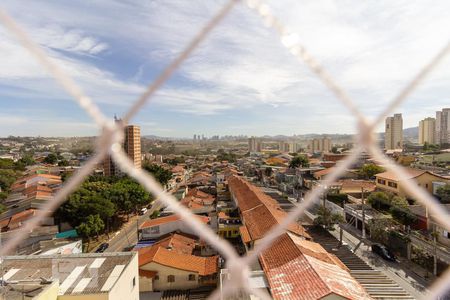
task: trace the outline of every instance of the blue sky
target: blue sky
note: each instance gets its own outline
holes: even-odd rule
[[[141,125],[143,133],[163,136],[190,137],[195,133],[208,135],[243,134],[248,135],[322,133],[353,133],[355,124],[349,113],[305,66],[288,53],[273,30],[263,26],[258,16],[240,3],[202,44],[139,114],[134,118],[133,123]],[[108,116],[121,115],[166,65],[177,55],[200,28],[225,2],[220,0],[191,1],[179,0],[144,1],[120,0],[70,1],[39,1],[3,0],[0,5],[24,27],[34,40],[76,80]],[[302,42],[346,90],[365,114],[374,118],[402,86],[448,42],[450,2],[446,0],[426,1],[371,1],[279,0],[268,2],[274,14],[299,35]],[[99,134],[94,124],[66,93],[39,66],[5,29],[0,26],[0,136],[15,135],[67,136]],[[450,106],[450,57],[447,57],[428,79],[397,111],[403,113],[405,127],[417,126],[420,119],[434,115],[436,110]]]

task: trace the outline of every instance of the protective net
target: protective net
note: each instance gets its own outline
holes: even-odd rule
[[[305,48],[300,42],[299,36],[287,28],[271,11],[270,7],[262,1],[254,0],[241,1],[229,0],[205,25],[195,36],[186,47],[147,88],[126,114],[122,122],[116,123],[107,119],[93,101],[83,93],[82,89],[36,45],[5,11],[0,10],[0,20],[4,25],[34,57],[64,88],[95,122],[102,132],[96,143],[96,152],[64,185],[58,192],[52,201],[47,202],[37,215],[23,226],[16,235],[5,243],[0,250],[0,255],[4,255],[14,249],[26,238],[31,230],[40,224],[43,219],[54,212],[83,181],[103,159],[109,153],[117,165],[124,172],[135,179],[152,194],[179,215],[187,226],[191,227],[200,237],[217,249],[226,260],[230,280],[225,283],[221,290],[217,289],[211,296],[213,300],[238,292],[252,294],[263,299],[270,299],[269,294],[249,287],[248,280],[250,264],[257,259],[262,250],[266,250],[280,234],[284,233],[287,226],[298,219],[304,212],[324,191],[325,186],[329,186],[338,179],[358,158],[363,151],[368,153],[398,177],[405,180],[404,188],[422,204],[426,206],[440,224],[450,231],[450,216],[437,201],[425,190],[409,179],[405,170],[385,156],[374,139],[375,128],[403,102],[442,60],[450,49],[450,42],[406,85],[375,120],[371,121],[360,112],[347,94]],[[229,13],[235,5],[245,5],[261,17],[261,24],[273,29],[279,35],[280,41],[289,52],[310,69],[351,113],[356,119],[358,125],[355,143],[357,145],[349,156],[338,164],[333,173],[328,174],[321,184],[312,189],[305,197],[304,201],[288,214],[282,223],[273,228],[247,256],[240,257],[226,240],[220,238],[207,226],[199,222],[187,208],[183,206],[171,195],[165,192],[150,174],[141,169],[136,169],[122,148],[123,134],[123,127],[143,106],[210,33]],[[426,298],[433,299],[444,294],[450,286],[450,270],[447,270],[432,286]]]

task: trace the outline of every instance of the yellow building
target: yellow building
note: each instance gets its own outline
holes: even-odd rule
[[[422,145],[426,143],[431,144],[435,144],[435,140],[436,132],[435,127],[436,119],[434,118],[429,117],[422,120],[419,123],[419,144],[423,144]]]
[[[239,227],[242,226],[242,222],[241,222],[240,218],[234,218],[230,217],[224,212],[219,212],[218,215],[218,235],[224,238],[236,238],[240,236],[239,231]]]
[[[381,173],[375,175],[376,177],[376,183],[377,189],[387,192],[393,193],[400,196],[407,197],[413,197],[408,192],[404,186],[404,182],[408,179],[412,179],[420,186],[428,190],[430,194],[433,194],[433,184],[440,182],[449,183],[450,179],[427,171],[409,168],[405,168],[408,174],[408,178],[400,178],[394,173],[389,171]]]

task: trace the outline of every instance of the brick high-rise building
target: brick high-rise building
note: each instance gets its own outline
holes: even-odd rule
[[[398,149],[403,149],[403,123],[402,114],[394,114],[394,117],[387,117],[385,123],[385,150]]]
[[[136,168],[141,168],[141,160],[142,162],[141,153],[141,148],[140,127],[135,125],[127,125],[124,129],[124,140],[123,147],[125,152],[133,163]],[[116,166],[109,154],[103,162],[104,174],[106,176],[120,176],[122,173],[120,169]],[[120,119],[115,118],[115,122],[121,122]]]

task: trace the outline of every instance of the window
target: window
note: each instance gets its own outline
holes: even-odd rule
[[[159,280],[159,276],[157,275],[155,275],[154,280]]]
[[[391,182],[389,180],[388,185],[390,187],[397,188],[397,183]]]
[[[150,228],[150,233],[153,234],[158,234],[160,233],[159,228],[159,226],[154,226]]]
[[[135,287],[136,283],[136,279],[134,276],[132,282],[132,287]]]
[[[169,275],[167,278],[167,282],[175,282],[175,276],[173,275]]]
[[[379,179],[376,181],[380,184],[385,185],[386,184],[385,180],[381,179]]]
[[[425,184],[425,187],[428,188],[428,184]]]
[[[189,274],[188,279],[190,281],[195,281],[195,274]]]

